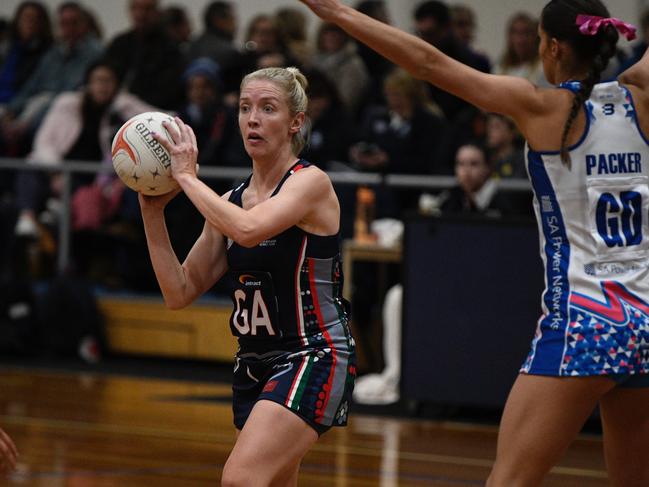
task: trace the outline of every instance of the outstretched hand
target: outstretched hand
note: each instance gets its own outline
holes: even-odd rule
[[[0,474],[7,473],[15,469],[18,455],[17,448],[9,436],[0,428]]]
[[[343,6],[339,0],[299,0],[304,4],[308,6],[314,13],[324,20],[328,20],[329,21],[333,19],[337,10],[338,10]]]

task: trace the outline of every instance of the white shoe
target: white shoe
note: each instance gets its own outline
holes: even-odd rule
[[[356,402],[360,404],[375,405],[383,405],[395,403],[399,400],[399,380],[382,374],[370,374],[358,378],[353,391],[353,397]]]
[[[25,237],[38,237],[38,228],[36,223],[34,219],[30,217],[25,215],[21,215],[18,219],[14,230],[16,236]]]

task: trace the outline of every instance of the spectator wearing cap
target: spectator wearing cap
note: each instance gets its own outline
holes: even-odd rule
[[[196,136],[199,154],[197,163],[201,166],[220,166],[249,165],[238,131],[237,115],[234,109],[224,104],[221,71],[219,65],[209,58],[203,57],[192,61],[184,72],[182,78],[184,82],[186,102],[178,109],[178,116],[193,129]],[[171,235],[174,235],[174,247],[180,255],[186,255],[192,247],[196,236],[200,233],[204,223],[204,219],[183,192],[171,201],[166,211],[167,225]],[[233,187],[233,181],[207,180],[211,187],[221,195]]]
[[[199,152],[198,164],[203,165],[238,165],[238,157],[233,162],[229,152],[231,141],[239,139],[237,135],[237,123],[235,111],[223,104],[223,88],[220,69],[219,65],[209,58],[203,57],[192,61],[183,74],[186,102],[178,111],[180,118],[190,125],[196,134]]]

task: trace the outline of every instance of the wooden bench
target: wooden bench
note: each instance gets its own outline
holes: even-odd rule
[[[100,308],[105,317],[108,345],[112,351],[120,353],[231,362],[237,348],[236,340],[232,337],[229,326],[229,317],[231,313],[231,303],[224,301],[200,302],[184,309],[174,311],[167,309],[161,299],[137,296],[107,296],[98,297]]]

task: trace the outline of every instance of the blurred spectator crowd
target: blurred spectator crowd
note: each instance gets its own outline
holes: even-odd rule
[[[100,174],[76,173],[71,182],[72,259],[70,270],[106,286],[144,291],[155,290],[155,281],[147,258],[136,195],[113,177],[109,146],[117,129],[130,117],[145,110],[173,111],[192,126],[198,138],[200,166],[250,166],[237,130],[238,86],[243,75],[255,69],[272,66],[298,66],[309,78],[311,141],[301,156],[329,171],[344,170],[387,174],[456,175],[458,186],[425,196],[436,212],[528,217],[531,213],[530,195],[512,196],[496,191],[496,179],[526,177],[522,140],[511,120],[496,114],[485,113],[463,101],[418,80],[354,40],[334,24],[320,23],[314,40],[309,38],[308,22],[316,20],[291,6],[256,16],[245,26],[238,25],[235,1],[212,1],[203,12],[203,25],[194,31],[184,4],[162,8],[157,0],[128,0],[130,26],[110,40],[103,37],[101,21],[84,2],[63,2],[51,13],[40,1],[22,1],[11,19],[5,19],[0,37],[0,158],[15,158],[51,165],[51,171],[4,170],[0,182],[0,224],[4,233],[0,247],[3,276],[43,277],[53,275],[57,244],[57,219],[61,211],[62,178],[56,169],[67,161],[103,162],[107,169]],[[469,6],[424,0],[412,12],[414,33],[454,58],[483,71],[524,77],[539,85],[546,85],[538,55],[537,19],[525,11],[509,16],[502,55],[492,60],[473,43],[478,20]],[[173,201],[166,216],[177,252],[183,257],[200,231],[203,220],[183,195]],[[419,209],[423,191],[376,187],[376,217],[402,218],[404,213]],[[620,51],[605,76],[612,77],[640,58],[647,46],[649,15],[642,17],[641,39],[630,54]],[[355,187],[337,186],[343,210],[343,234],[350,237],[356,196]],[[390,23],[385,0],[360,1],[355,7],[382,22]],[[223,193],[233,181],[210,181],[215,190]],[[240,27],[246,32],[241,46],[236,40]]]

